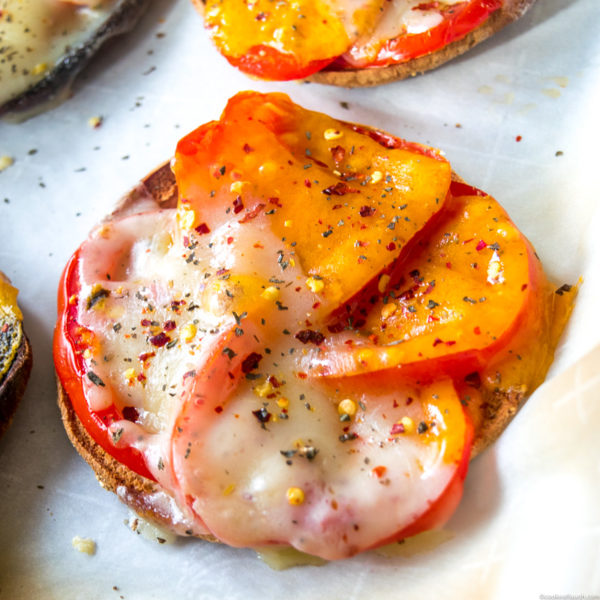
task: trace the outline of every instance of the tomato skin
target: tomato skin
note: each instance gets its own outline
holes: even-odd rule
[[[124,418],[114,405],[103,411],[91,411],[84,393],[82,378],[86,376],[83,360],[76,350],[78,342],[76,331],[80,326],[76,319],[77,307],[68,300],[78,294],[80,289],[77,273],[80,261],[79,249],[71,258],[63,271],[58,290],[58,320],[54,335],[53,348],[55,367],[60,381],[69,398],[75,412],[88,433],[110,456],[141,476],[155,481],[139,451],[131,447],[117,448],[112,442],[108,427],[114,422]]]
[[[300,63],[293,54],[283,53],[267,45],[253,46],[246,54],[239,57],[225,56],[229,63],[246,74],[266,80],[281,81],[286,81],[305,78],[323,69],[335,59],[335,57],[312,61],[305,64]]]
[[[465,480],[468,470],[474,433],[473,427],[470,420],[465,413],[467,426],[465,434],[465,441],[463,453],[459,465],[453,478],[449,483],[441,496],[423,513],[411,524],[398,534],[394,539],[403,539],[431,529],[439,528],[447,522],[455,511],[462,497],[464,480]]]
[[[348,69],[358,69],[372,67],[383,67],[401,63],[432,53],[464,37],[481,24],[494,12],[501,8],[503,0],[472,0],[450,7],[444,14],[444,20],[438,25],[420,34],[405,34],[385,41],[374,58],[353,56],[352,49],[335,61],[333,65],[337,70]]]
[[[456,471],[443,492],[432,504],[407,527],[391,536],[386,540],[378,542],[377,547],[395,542],[424,532],[442,527],[456,511],[462,497],[464,483],[468,470],[474,436],[474,429],[471,421],[464,409],[463,410],[466,425],[463,452]]]

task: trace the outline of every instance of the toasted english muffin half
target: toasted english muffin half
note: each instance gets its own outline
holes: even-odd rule
[[[61,383],[57,378],[58,402],[64,427],[73,446],[92,468],[101,486],[107,490],[116,493],[119,498],[142,518],[161,527],[165,527],[179,534],[196,537],[214,542],[219,540],[210,535],[196,533],[191,527],[183,524],[179,521],[172,501],[157,483],[134,472],[107,453],[90,435],[76,413],[70,399]],[[488,395],[482,405],[470,405],[467,409],[471,414],[475,429],[471,460],[494,442],[514,417],[528,395],[525,389],[519,388],[506,391],[496,391]],[[148,175],[119,202],[115,210],[106,218],[104,222],[155,208],[173,208],[177,205],[178,189],[169,163],[165,163]],[[453,181],[464,182],[459,176],[453,173]]]

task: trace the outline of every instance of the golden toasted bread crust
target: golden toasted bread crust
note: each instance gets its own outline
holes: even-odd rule
[[[193,530],[175,523],[173,519],[173,514],[165,503],[154,501],[155,495],[164,493],[158,484],[136,473],[109,455],[90,435],[81,422],[73,408],[70,400],[59,380],[57,380],[58,398],[58,403],[64,427],[71,442],[79,453],[92,468],[101,486],[107,490],[116,494],[119,498],[142,518],[161,527],[170,529],[180,534],[198,537],[210,541],[217,541],[213,536],[196,534]]]
[[[13,416],[18,404],[24,393],[30,374],[32,366],[32,355],[31,346],[27,337],[23,331],[22,339],[10,368],[3,378],[0,382],[0,435],[2,435],[12,421]]]
[[[143,518],[181,533],[213,541],[219,541],[211,536],[198,534],[189,529],[184,531],[173,522],[171,514],[156,503],[151,501],[152,496],[163,491],[158,484],[132,471],[114,459],[98,445],[88,433],[75,412],[67,394],[58,380],[58,401],[64,426],[69,438],[76,449],[92,468],[104,489],[117,493],[120,499]],[[475,431],[471,459],[496,440],[514,416],[527,396],[522,392],[507,392],[496,392],[485,398],[483,406],[468,407],[468,411],[482,411],[484,417],[476,419],[482,423]],[[151,199],[162,208],[172,207],[176,204],[177,188],[169,163],[165,163],[149,175],[120,202],[116,210],[108,219],[114,218],[132,211],[138,205]],[[459,176],[453,173],[453,180],[464,182]]]

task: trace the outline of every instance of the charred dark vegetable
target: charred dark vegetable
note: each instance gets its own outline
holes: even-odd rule
[[[73,80],[104,42],[110,38],[131,30],[151,0],[106,0],[88,5],[59,0],[0,0],[0,117],[22,120],[58,103],[68,97]]]

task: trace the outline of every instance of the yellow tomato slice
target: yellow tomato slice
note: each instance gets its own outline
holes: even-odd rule
[[[428,370],[468,373],[480,367],[496,352],[507,343],[527,318],[529,308],[535,306],[543,276],[540,264],[530,244],[518,230],[498,203],[489,196],[463,196],[454,199],[443,221],[430,234],[420,238],[409,257],[398,265],[391,276],[384,275],[381,298],[369,307],[369,313],[361,330],[362,336],[342,335],[324,345],[315,359],[319,366],[312,370],[313,374],[340,376],[380,370],[398,366],[421,365]]]
[[[179,215],[182,228],[191,235],[208,233],[224,222],[234,219],[242,223],[261,221],[282,240],[282,245],[300,264],[309,280],[307,284],[321,297],[323,303],[332,310],[359,291],[397,257],[408,242],[443,208],[450,184],[451,170],[448,162],[431,150],[388,137],[384,144],[377,135],[295,105],[283,94],[260,94],[248,92],[237,95],[230,101],[220,121],[200,128],[182,140],[178,145],[174,166],[180,193]]]

